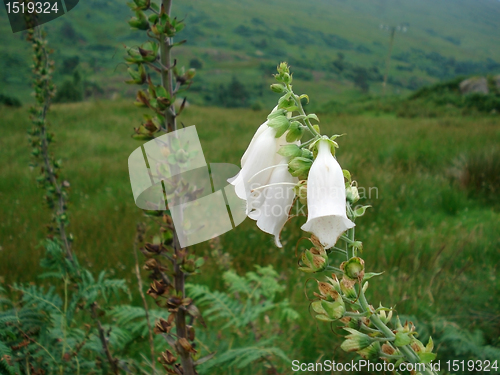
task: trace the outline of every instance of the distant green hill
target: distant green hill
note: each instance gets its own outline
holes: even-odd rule
[[[282,60],[287,60],[293,67],[296,79],[313,100],[324,102],[332,98],[351,98],[361,91],[352,84],[376,93],[380,91],[389,41],[389,31],[380,28],[381,24],[392,26],[404,23],[408,31],[396,33],[389,77],[389,93],[404,93],[437,81],[461,75],[500,73],[500,2],[496,0],[345,0],[254,0],[250,1],[224,0],[201,1],[183,0],[174,3],[173,13],[186,20],[187,27],[179,36],[188,39],[188,43],[177,51],[179,64],[201,67],[189,99],[198,103],[217,104],[227,92],[229,82],[235,77],[246,86],[242,89],[248,98],[244,104],[267,103],[271,95],[266,88],[275,65]],[[65,16],[46,25],[57,66],[56,81],[70,80],[75,66],[86,83],[87,96],[108,97],[132,94],[135,88],[122,85],[126,69],[122,59],[124,44],[138,44],[141,33],[130,30],[126,22],[131,13],[123,0],[81,0],[77,7]],[[30,89],[27,79],[30,69],[29,47],[21,33],[11,34],[5,9],[0,6],[0,93],[17,96],[25,103]]]

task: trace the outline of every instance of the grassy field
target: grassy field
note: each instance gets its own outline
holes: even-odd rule
[[[473,188],[453,177],[465,173],[481,175],[499,172],[497,158],[499,154],[500,124],[498,117],[452,117],[429,119],[402,119],[391,116],[320,116],[323,133],[348,134],[339,139],[340,149],[337,154],[339,161],[370,194],[364,202],[373,206],[357,225],[357,237],[364,242],[363,256],[369,271],[386,271],[382,276],[370,281],[369,301],[395,306],[399,314],[414,315],[424,323],[433,314],[470,330],[481,329],[486,344],[499,345],[500,281],[498,277],[500,239],[498,229],[500,222],[499,205],[491,191]],[[48,116],[57,139],[54,151],[64,162],[64,178],[71,182],[70,229],[75,237],[75,249],[81,261],[95,272],[105,269],[127,280],[135,291],[132,246],[136,223],[144,218],[133,202],[127,168],[127,157],[140,144],[129,136],[141,118],[141,111],[126,101],[100,101],[68,105],[55,105]],[[0,155],[3,162],[0,166],[0,278],[5,283],[36,281],[43,248],[39,246],[49,214],[41,205],[41,194],[34,182],[36,173],[30,171],[26,130],[30,127],[26,109],[0,109]],[[293,331],[293,342],[283,343],[289,357],[312,361],[334,353],[337,359],[347,358],[338,346],[340,342],[328,329],[319,329],[308,311],[308,304],[304,296],[304,284],[308,276],[298,271],[294,245],[301,235],[298,229],[305,219],[296,217],[283,232],[284,249],[274,248],[271,237],[260,232],[250,219],[221,238],[222,248],[232,256],[234,268],[239,272],[251,270],[254,265],[274,265],[287,288],[286,295],[302,317]],[[237,164],[255,130],[266,119],[267,111],[233,110],[190,106],[181,120],[186,125],[197,125],[207,162],[227,162]],[[196,245],[195,252],[208,256],[203,272],[191,281],[208,284],[212,288],[223,288],[223,283],[206,244]],[[489,167],[482,161],[474,173],[468,166],[483,155]]]

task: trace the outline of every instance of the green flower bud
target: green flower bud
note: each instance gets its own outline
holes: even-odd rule
[[[361,333],[354,329],[350,328],[345,328],[343,329],[351,333],[345,337],[348,339],[344,341],[341,345],[341,347],[344,351],[349,352],[358,351],[367,347],[372,344],[374,340],[369,336],[365,334]]]
[[[298,177],[303,180],[306,180],[307,178],[308,173],[312,165],[313,161],[307,158],[300,157],[296,157],[289,162],[288,166],[289,166],[288,170],[294,177]]]
[[[183,163],[187,162],[189,158],[189,154],[183,149],[181,149],[176,152],[175,157],[176,161],[180,162],[178,163]]]
[[[135,5],[136,3],[137,9],[147,10],[150,6],[150,0],[134,0]]]
[[[302,255],[302,259],[303,266],[299,267],[299,270],[308,273],[322,272],[328,265],[328,257],[325,252],[321,253],[315,248],[305,251]]]
[[[188,81],[193,79],[196,74],[196,70],[193,68],[189,68],[185,75],[185,76],[187,80]]]
[[[354,287],[355,281],[349,278],[348,278],[344,275],[340,283],[341,292],[348,298],[351,299],[356,300],[358,297],[356,291]]]
[[[303,148],[302,151],[302,155],[299,155],[305,158],[307,158],[313,160],[313,155],[312,151],[308,150],[310,149]]]
[[[327,279],[334,288],[338,293],[341,293],[341,289],[340,284],[338,280],[336,275],[334,274],[332,274],[332,278],[328,277],[326,277]]]
[[[355,186],[351,186],[353,185],[346,187],[346,199],[351,203],[353,203],[357,202],[360,198],[358,190],[359,189]]]
[[[159,18],[159,16],[158,15],[153,13],[154,14],[151,14],[148,18],[149,22],[153,24],[156,24],[158,22]]]
[[[367,360],[375,360],[379,358],[380,350],[381,349],[380,344],[378,341],[376,341],[372,343],[372,344],[365,348],[358,351],[357,352],[361,357]]]
[[[385,310],[380,310],[378,314],[381,321],[386,324],[390,322],[392,318],[393,313],[391,309],[387,314]],[[382,307],[381,304],[380,307]]]
[[[182,269],[187,273],[194,273],[196,270],[196,265],[194,260],[192,259],[187,259],[182,265]]]
[[[341,297],[337,301],[333,302],[325,301],[326,300],[321,300],[321,305],[325,311],[328,318],[332,320],[336,320],[342,318],[345,312],[345,306],[343,301]]]
[[[128,22],[131,27],[136,29],[143,30],[148,30],[149,28],[149,22],[147,18],[143,12],[141,11],[136,11],[136,17],[132,17]]]
[[[411,338],[409,334],[410,333],[402,332],[397,332],[395,337],[394,344],[397,347],[408,345],[411,343]]]
[[[323,300],[314,301],[311,305],[313,311],[317,313],[315,317],[316,319],[329,322],[337,320],[341,318],[345,312],[345,307],[344,303],[341,298],[335,302],[331,302]]]
[[[281,84],[272,84],[270,87],[273,92],[278,93],[283,93],[285,90],[284,86]]]
[[[364,260],[358,257],[354,257],[349,260],[341,264],[340,267],[344,274],[346,276],[352,280],[357,280],[362,281],[364,274]]]
[[[335,301],[340,298],[341,299],[339,294],[333,285],[329,283],[317,281],[319,290],[322,298],[323,298],[329,301]]]
[[[321,301],[322,300],[319,300],[312,302],[311,306],[314,312],[315,311],[317,313],[322,315],[326,315],[326,312],[322,306]]]
[[[292,80],[292,76],[288,73],[284,73],[282,78],[284,83],[289,84],[291,84],[293,79]]]
[[[278,73],[281,75],[283,75],[285,73],[289,73],[289,68],[287,63],[285,62],[281,62],[279,66],[277,68]]]

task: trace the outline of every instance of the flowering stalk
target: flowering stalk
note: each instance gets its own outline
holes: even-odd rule
[[[326,136],[321,134],[319,125],[313,125],[311,120],[320,121],[316,114],[306,114],[300,100],[309,99],[307,95],[296,95],[292,89],[292,75],[286,63],[281,63],[275,76],[278,82],[270,86],[273,91],[282,94],[277,106],[268,117],[268,121],[258,130],[242,160],[242,170],[249,169],[253,171],[253,177],[241,173],[233,181],[238,191],[238,184],[248,189],[255,175],[262,175],[276,166],[276,155],[267,156],[269,148],[260,150],[252,160],[248,155],[253,155],[256,143],[267,129],[272,129],[276,139],[281,139],[277,153],[288,161],[288,173],[269,184],[249,190],[253,192],[273,186],[289,186],[291,176],[298,179],[293,189],[296,200],[307,207],[308,219],[301,229],[312,234],[308,239],[313,246],[302,253],[299,263],[299,270],[308,273],[333,272],[332,276],[323,281],[316,280],[319,287],[311,306],[317,320],[341,324],[342,329],[348,333],[341,347],[344,351],[356,352],[365,359],[386,361],[396,369],[402,363],[422,364],[421,374],[436,374],[428,364],[436,358],[431,338],[425,347],[416,337],[417,333],[412,323],[401,324],[398,317],[392,325],[393,309],[384,307],[375,308],[367,302],[366,294],[369,279],[380,274],[365,272],[364,260],[357,255],[363,243],[355,239],[355,220],[364,215],[368,206],[353,206],[359,199],[356,181],[352,181],[350,172],[342,169],[335,158],[335,149],[339,147],[335,140],[341,135]],[[278,233],[266,231],[275,234],[279,245],[279,233],[282,228],[281,217],[271,211],[267,215],[268,221],[280,222]],[[342,255],[346,259],[337,266],[332,265],[334,253]],[[300,145],[302,137],[307,131],[311,138]],[[266,195],[263,201],[280,204],[270,196]],[[249,205],[254,196],[241,196]],[[266,164],[271,165],[261,170]],[[284,210],[289,213],[290,207]],[[253,218],[250,210],[249,217]]]
[[[62,164],[62,160],[56,160],[50,151],[50,146],[54,139],[54,134],[50,132],[46,118],[51,104],[51,99],[55,96],[56,88],[52,81],[52,75],[54,71],[54,61],[49,58],[52,52],[48,47],[46,35],[41,26],[37,26],[37,14],[26,14],[25,19],[27,27],[27,41],[32,44],[33,52],[33,82],[35,103],[30,109],[31,119],[33,126],[28,132],[32,152],[33,160],[30,165],[32,168],[39,167],[41,172],[37,179],[38,184],[45,190],[44,200],[52,211],[52,223],[48,225],[49,233],[47,237],[51,240],[57,238],[57,243],[61,245],[66,259],[71,266],[65,265],[63,278],[64,286],[64,310],[66,314],[68,307],[68,285],[71,281],[77,284],[82,281],[82,274],[77,258],[72,249],[73,235],[66,230],[69,224],[67,208],[69,181],[59,181]],[[118,361],[113,355],[108,342],[110,331],[106,332],[99,318],[99,305],[94,301],[90,306],[90,315],[96,326],[103,351],[113,374],[119,374]],[[65,350],[68,345],[66,334],[70,322],[65,320],[62,329],[64,333],[62,355],[64,361],[69,354]],[[63,374],[63,366],[59,365],[59,372]],[[45,261],[51,256],[47,255]]]
[[[55,87],[52,81],[52,74],[54,70],[54,62],[50,58],[51,51],[48,49],[45,34],[39,26],[35,28],[35,24],[31,24],[32,28],[28,29],[27,39],[33,46],[33,68],[35,103],[30,110],[33,127],[29,132],[30,141],[34,160],[30,167],[36,167],[40,165],[42,174],[36,180],[45,190],[45,201],[53,211],[53,224],[49,228],[50,235],[59,234],[67,259],[73,260],[73,254],[71,249],[72,235],[67,233],[66,227],[69,223],[67,211],[67,190],[70,184],[66,181],[60,182],[57,177],[63,162],[55,159],[49,152],[49,148],[55,136],[48,131],[46,117],[53,97],[55,93]],[[27,17],[28,26],[35,20]]]
[[[149,39],[145,44],[135,48],[126,47],[127,55],[125,59],[130,66],[128,71],[132,79],[126,82],[148,87],[137,92],[136,106],[149,108],[153,114],[145,116],[145,122],[135,130],[133,137],[139,140],[149,141],[157,137],[177,130],[177,118],[184,108],[185,98],[177,113],[174,105],[177,95],[190,86],[195,73],[194,69],[177,69],[175,59],[172,63],[171,50],[187,41],[174,42],[174,38],[184,27],[184,23],[171,16],[172,0],[162,0],[158,3],[148,0],[135,0],[128,5],[136,14],[128,23],[134,29],[145,31]],[[143,268],[151,272],[150,277],[153,281],[147,293],[154,298],[157,305],[166,309],[170,314],[167,320],[161,319],[155,323],[154,333],[163,335],[173,351],[167,350],[157,359],[169,374],[179,374],[192,375],[196,374],[195,366],[208,358],[197,359],[197,352],[194,347],[195,332],[192,325],[195,318],[201,319],[200,313],[191,299],[185,296],[185,281],[187,276],[197,273],[202,264],[203,259],[194,259],[187,249],[181,247],[178,234],[174,227],[169,207],[165,210],[145,211],[151,218],[160,217],[157,240],[146,244],[141,250],[147,259]],[[184,189],[183,194],[189,193],[194,196],[198,194],[179,177],[171,178],[168,186],[163,185],[164,196],[168,196]],[[172,176],[177,176],[176,158],[186,156],[171,154],[174,161],[168,166]],[[156,169],[151,167],[158,179],[163,181],[170,176],[162,175],[163,165],[158,165]],[[160,74],[160,83],[155,85],[151,75],[152,71]]]

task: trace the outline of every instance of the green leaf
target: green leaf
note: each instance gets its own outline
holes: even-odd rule
[[[166,90],[163,86],[157,86],[156,91],[156,93],[157,97],[168,98],[169,96]]]
[[[177,163],[177,161],[174,154],[170,154],[167,158],[168,163],[174,165],[178,164]]]
[[[267,118],[270,120],[276,117],[281,116],[286,114],[286,110],[282,109],[277,109],[269,114]]]
[[[295,111],[298,111],[298,107],[294,105],[284,108],[286,111],[291,113]]]
[[[306,116],[306,118],[310,119],[314,119],[318,122],[320,122],[318,116],[315,114],[313,113]]]
[[[159,18],[157,14],[151,14],[148,19],[149,19],[150,22],[154,24],[157,23],[157,22]]]
[[[363,282],[364,281],[371,279],[373,277],[378,276],[383,274],[385,272],[376,273],[372,272],[368,272],[367,274],[366,272],[363,278]]]
[[[351,175],[349,171],[344,169],[343,172],[344,177],[346,178],[349,183],[351,183],[352,179],[351,180]]]
[[[291,123],[291,124],[286,137],[287,142],[294,142],[301,139],[304,133],[304,129],[300,123],[301,122],[295,121]],[[298,156],[300,155],[295,155]]]
[[[173,151],[175,152],[179,151],[181,147],[180,146],[180,142],[178,138],[173,138],[171,141],[171,146]]]
[[[422,363],[426,364],[432,362],[436,357],[437,356],[436,353],[426,352],[419,352],[418,355]]]
[[[364,215],[367,208],[372,207],[369,205],[365,206],[363,206],[358,208],[355,210],[354,211],[354,216],[356,217],[360,217]]]
[[[213,352],[201,358],[194,362],[194,365],[197,366],[206,362],[213,358],[217,352]]]
[[[268,126],[269,126],[277,131],[275,137],[278,138],[282,136],[289,128],[290,127],[290,123],[287,117],[283,115],[275,117],[268,121]]]
[[[285,126],[289,127],[288,126],[290,125],[289,121],[287,117],[283,115],[279,115],[281,116],[275,116],[268,121],[268,126],[276,129]]]
[[[342,136],[347,135],[345,133],[340,135],[336,134],[330,137],[331,140],[333,141],[338,138]]]
[[[299,99],[301,99],[306,98],[307,100],[307,105],[310,101],[309,98],[307,94],[304,94],[300,95]]]
[[[278,151],[278,154],[285,157],[293,157],[291,158],[297,157],[302,155],[302,151],[297,145],[293,144],[289,145],[282,146]]]

